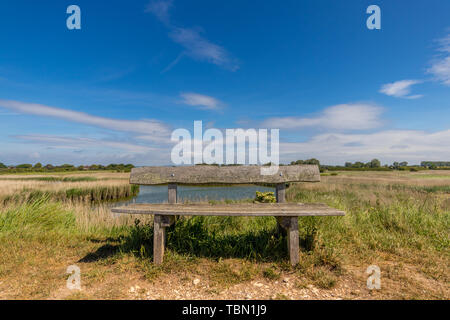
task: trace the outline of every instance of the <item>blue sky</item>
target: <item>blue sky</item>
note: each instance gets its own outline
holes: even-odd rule
[[[384,164],[395,161],[450,160],[450,2],[445,0],[415,1],[366,1],[362,0],[330,1],[149,1],[27,1],[0,2],[0,161],[9,164],[29,163],[78,164],[124,162],[139,165],[170,164],[170,133],[177,128],[193,129],[193,120],[202,120],[205,127],[226,128],[280,128],[280,162],[315,157],[328,164],[342,164],[346,161],[368,161],[378,157]],[[66,8],[73,3],[81,8],[81,30],[68,30]],[[374,3],[381,8],[381,30],[368,30],[366,8]]]

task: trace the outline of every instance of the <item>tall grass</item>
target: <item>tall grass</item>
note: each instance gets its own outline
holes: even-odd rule
[[[296,269],[301,276],[309,279],[316,285],[323,288],[330,288],[336,284],[345,267],[345,261],[355,263],[369,264],[384,254],[394,256],[399,260],[415,264],[427,261],[427,265],[433,265],[450,256],[450,198],[447,193],[449,182],[444,181],[426,182],[422,185],[415,181],[406,181],[401,185],[396,178],[383,177],[380,181],[365,182],[366,177],[346,179],[346,177],[331,176],[324,178],[322,183],[314,184],[291,184],[287,192],[287,201],[304,202],[320,202],[345,211],[346,215],[342,217],[299,217],[299,233],[301,249],[301,260]],[[286,238],[276,234],[276,223],[274,217],[193,217],[180,219],[175,226],[168,229],[167,246],[169,252],[192,258],[204,257],[216,260],[222,258],[241,258],[256,262],[270,262],[283,269],[287,261]],[[152,259],[153,228],[152,224],[138,223],[129,231],[121,246],[123,252],[132,252],[146,260]],[[438,279],[449,279],[441,269],[433,267],[432,275]]]
[[[47,197],[42,197],[29,203],[23,203],[17,206],[9,208],[0,214],[0,237],[15,238],[44,238],[56,235],[68,235],[76,232],[76,218],[74,212],[69,210],[65,210],[59,203],[51,202]]]
[[[82,176],[78,177],[72,176],[68,177],[48,176],[39,176],[37,177],[19,177],[3,178],[3,180],[7,180],[26,181],[35,181],[56,182],[77,182],[94,181],[98,181],[99,179],[95,177],[91,176]]]
[[[113,185],[111,186],[96,186],[88,188],[72,188],[60,190],[40,190],[24,188],[21,191],[11,195],[4,196],[1,200],[4,205],[7,205],[11,203],[32,202],[43,197],[56,201],[69,202],[80,202],[88,204],[97,203],[101,203],[107,201],[115,201],[129,198],[137,196],[139,193],[139,186],[135,185]]]
[[[288,192],[289,201],[306,202],[323,202],[347,212],[345,217],[316,217],[312,219],[324,243],[338,242],[342,247],[358,251],[371,250],[380,250],[393,253],[406,249],[430,249],[440,251],[447,251],[450,246],[449,238],[450,222],[450,210],[446,197],[431,194],[420,188],[403,188],[387,189],[374,186],[363,188],[351,186],[343,187],[339,185],[323,187],[308,187],[302,184],[296,184]]]
[[[167,248],[179,254],[191,255],[199,257],[221,258],[236,257],[264,261],[279,261],[285,257],[286,243],[284,239],[275,236],[276,224],[275,219],[271,217],[259,217],[251,219],[244,217],[194,217],[190,218],[183,218],[176,223],[174,227],[168,229],[167,238]],[[137,223],[125,240],[123,247],[125,251],[132,251],[144,257],[152,257],[153,235],[153,225]]]
[[[426,260],[428,264],[447,262],[450,255],[450,197],[448,191],[449,181],[427,179],[423,182],[391,175],[357,176],[340,174],[323,177],[320,184],[291,184],[287,191],[287,200],[298,202],[321,202],[345,211],[346,215],[342,217],[299,217],[299,233],[301,249],[300,265],[295,269],[301,276],[306,276],[319,286],[329,288],[336,284],[347,262],[366,264],[383,254],[395,256],[399,260],[420,265]],[[89,182],[66,182],[46,190],[20,189],[0,205],[0,238],[22,238],[47,236],[53,239],[63,236],[87,238],[115,238],[122,254],[132,253],[147,263],[152,258],[153,228],[151,216],[139,216],[139,221],[134,222],[135,215],[113,216],[103,202],[137,194],[138,190],[126,183]],[[168,253],[166,261],[170,263],[171,256],[181,256],[193,259],[203,257],[214,261],[223,258],[239,258],[258,263],[273,263],[275,271],[267,271],[268,278],[287,266],[286,238],[276,233],[276,220],[272,217],[184,217],[167,230],[167,245]],[[432,271],[435,279],[449,279],[445,272]]]

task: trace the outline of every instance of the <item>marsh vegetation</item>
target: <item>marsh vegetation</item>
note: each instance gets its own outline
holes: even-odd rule
[[[339,172],[323,176],[320,183],[290,184],[286,200],[301,202],[322,202],[347,212],[345,217],[299,217],[301,250],[299,266],[292,268],[287,263],[285,238],[276,234],[276,221],[271,217],[202,217],[182,218],[168,232],[166,261],[160,268],[151,264],[153,233],[152,216],[112,216],[109,201],[131,196],[137,193],[128,183],[128,174],[112,172],[46,175],[0,175],[0,298],[212,298],[308,299],[313,298],[374,298],[378,299],[401,298],[449,299],[450,225],[450,171],[421,171],[417,172]],[[82,290],[74,292],[66,288],[66,268],[73,263],[81,268]],[[382,290],[369,291],[366,286],[366,267],[376,264],[381,268]]]

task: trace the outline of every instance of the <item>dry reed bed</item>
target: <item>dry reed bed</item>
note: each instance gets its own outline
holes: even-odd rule
[[[136,278],[128,276],[137,269],[137,277],[152,279],[160,275],[174,279],[197,273],[197,268],[204,270],[202,281],[206,282],[209,276],[246,285],[268,265],[264,263],[285,252],[278,245],[286,242],[271,235],[276,223],[273,219],[217,219],[213,217],[202,219],[181,219],[168,234],[168,253],[164,270],[155,269],[151,264],[152,230],[150,215],[111,215],[108,203],[90,204],[82,202],[65,201],[61,203],[45,202],[40,212],[26,203],[24,212],[13,212],[23,219],[30,215],[39,221],[27,221],[37,229],[29,229],[34,237],[27,242],[16,234],[25,228],[10,228],[9,245],[0,246],[4,263],[0,265],[0,292],[10,286],[17,291],[2,296],[46,298],[59,287],[65,287],[64,273],[67,266],[84,257],[101,257],[97,262],[82,263],[86,288],[113,287],[128,293],[129,285],[135,285]],[[288,200],[303,202],[326,202],[333,206],[345,209],[348,215],[342,217],[307,217],[299,219],[302,262],[296,269],[285,270],[282,257],[269,265],[275,274],[288,274],[291,280],[297,279],[302,287],[310,283],[320,288],[329,289],[346,282],[354,286],[359,283],[365,288],[366,279],[364,271],[368,264],[378,264],[383,271],[382,291],[378,297],[397,298],[429,298],[449,299],[448,263],[449,259],[448,230],[450,207],[449,194],[438,189],[428,192],[416,187],[450,186],[450,175],[429,172],[426,177],[401,173],[376,174],[359,172],[355,174],[340,173],[336,176],[325,176],[320,183],[291,184],[287,194]],[[41,186],[50,190],[66,191],[68,186],[79,188],[128,186],[127,178],[120,182],[112,179],[79,182],[5,181],[0,178],[0,187],[4,186],[6,193],[17,184],[16,190],[22,190],[25,183],[31,183],[31,189],[40,191]],[[53,221],[53,213],[76,220],[76,229],[66,237],[46,235],[48,243],[38,232],[44,225],[41,215]],[[252,263],[236,260],[239,266],[252,266],[252,276],[236,278],[238,268],[224,269],[224,264],[213,259],[204,260],[212,254],[244,259],[256,253],[264,254]],[[51,230],[59,228],[61,233],[70,232],[56,223]],[[131,279],[120,286],[115,281],[115,277],[122,279]],[[134,224],[137,217],[142,223],[134,228],[126,227]],[[96,292],[94,298],[105,297],[105,293]],[[163,289],[170,293],[174,282]],[[5,207],[0,204],[0,212],[6,213]],[[56,269],[55,257],[61,262]],[[10,203],[11,209],[21,203]],[[361,276],[353,271],[362,269]]]
[[[402,199],[412,201],[418,203],[423,203],[424,206],[437,206],[445,211],[450,212],[450,174],[448,179],[420,179],[412,178],[400,180],[395,175],[376,179],[365,176],[329,176],[321,177],[321,183],[298,183],[292,184],[288,190],[287,197],[287,201],[305,201],[298,197],[304,194],[316,194],[315,199],[309,199],[315,201],[323,196],[331,198],[335,195],[340,195],[345,198],[350,197],[357,200],[362,203],[365,202],[375,205],[382,205],[387,206],[397,202]]]
[[[0,174],[0,180],[9,179],[29,179],[50,177],[54,177],[58,178],[65,177],[79,177],[86,176],[93,177],[99,179],[125,179],[123,180],[129,179],[130,173],[116,172],[93,172],[85,171],[87,172],[78,171],[76,172],[63,172],[41,173],[30,173],[16,174],[18,173],[10,174]]]
[[[135,225],[136,219],[145,224],[153,221],[153,216],[149,215],[113,215],[111,212],[111,206],[108,204],[100,204],[96,206],[86,206],[85,204],[78,202],[67,202],[63,205],[65,209],[73,212],[75,216],[80,231],[86,233],[91,232],[89,233],[95,232],[96,229],[110,230],[113,232],[114,230],[124,226],[130,226]]]
[[[130,185],[127,177],[130,175],[115,178],[107,174],[97,175],[88,176],[89,178],[102,178],[102,180],[74,181],[68,180],[54,181],[25,179],[0,176],[0,203],[6,203],[26,201],[44,195],[54,200],[67,201],[77,201],[86,203],[108,201],[129,198],[138,194],[138,187]],[[34,176],[31,178],[39,178]]]

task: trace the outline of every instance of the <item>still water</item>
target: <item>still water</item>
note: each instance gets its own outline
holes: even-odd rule
[[[230,200],[251,199],[255,198],[256,191],[265,192],[272,191],[274,193],[275,189],[271,187],[251,185],[241,185],[237,186],[216,186],[212,187],[196,186],[178,186],[177,190],[178,198],[178,202],[182,202],[186,200],[193,201],[224,200]],[[140,186],[140,191],[138,196],[131,200],[125,203],[158,203],[167,202],[168,194],[168,188],[166,184],[165,186]]]

